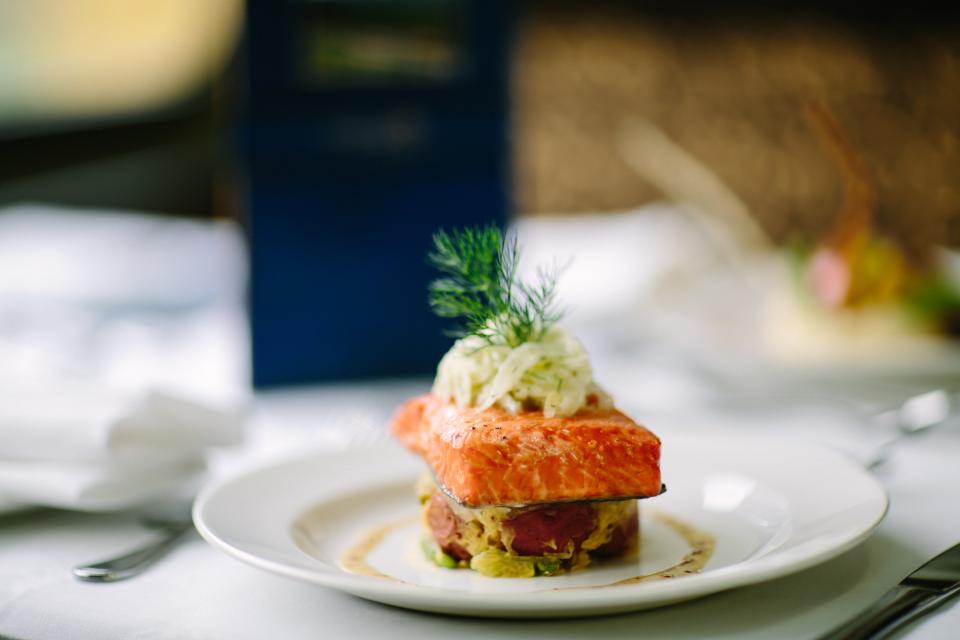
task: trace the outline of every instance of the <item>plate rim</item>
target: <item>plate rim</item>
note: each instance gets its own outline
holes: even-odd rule
[[[260,556],[221,539],[205,519],[204,511],[220,493],[236,483],[312,460],[386,448],[386,439],[336,450],[317,449],[269,461],[209,482],[198,494],[192,509],[193,523],[201,537],[211,546],[244,563],[278,575],[346,592],[370,600],[417,610],[474,615],[517,617],[573,616],[635,610],[666,605],[791,575],[828,561],[857,546],[874,533],[889,511],[889,494],[879,480],[848,457],[825,446],[808,443],[801,444],[858,473],[866,480],[873,494],[870,499],[879,499],[881,503],[869,523],[850,532],[828,547],[818,547],[799,554],[774,551],[760,557],[750,558],[678,581],[654,581],[619,586],[615,589],[540,590],[527,592],[471,593],[353,574],[337,566],[322,565],[309,569]],[[671,446],[693,441],[698,445],[712,441],[730,446],[730,439],[711,436],[674,434],[670,436]],[[790,438],[780,438],[763,435],[750,441],[795,447]],[[539,600],[532,606],[528,599],[531,595]]]

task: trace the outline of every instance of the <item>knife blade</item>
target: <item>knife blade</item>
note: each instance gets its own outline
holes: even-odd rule
[[[914,571],[859,615],[822,636],[818,640],[873,640],[885,637],[920,616],[932,611],[960,593],[960,543],[932,559]]]

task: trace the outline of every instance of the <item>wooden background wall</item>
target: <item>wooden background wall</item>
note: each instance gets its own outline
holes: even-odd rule
[[[636,115],[648,120],[709,168],[744,201],[763,227],[778,240],[798,232],[814,234],[826,228],[841,204],[841,174],[802,116],[810,100],[823,100],[831,109],[853,147],[861,154],[877,187],[879,226],[907,240],[960,243],[960,30],[951,15],[863,17],[794,9],[776,14],[750,11],[679,14],[628,3],[533,3],[525,5],[518,29],[513,84],[515,110],[514,163],[517,205],[524,214],[619,210],[661,198],[656,189],[630,169],[618,153],[617,138],[623,122]]]

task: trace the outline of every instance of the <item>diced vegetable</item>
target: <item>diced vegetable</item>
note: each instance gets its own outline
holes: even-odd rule
[[[492,549],[483,552],[473,557],[470,562],[470,568],[486,576],[493,577],[533,577],[535,573],[535,563],[527,558],[509,555],[501,551]]]
[[[544,559],[536,561],[535,566],[537,575],[542,575],[547,576],[555,574],[560,569],[560,562],[558,559],[548,558],[544,558]]]
[[[432,539],[425,537],[421,539],[421,548],[424,554],[427,558],[438,566],[450,569],[456,568],[458,564],[456,560],[441,550]]]

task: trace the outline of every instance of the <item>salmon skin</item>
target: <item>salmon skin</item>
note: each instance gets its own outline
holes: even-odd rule
[[[432,470],[439,487],[460,504],[471,508],[500,505],[516,506],[567,501],[608,500],[655,496],[662,492],[659,465],[660,439],[619,411],[611,409],[585,408],[572,416],[547,418],[539,410],[512,414],[500,408],[479,409],[458,407],[429,394],[407,400],[395,413],[390,426],[391,432],[408,448],[422,456]]]

